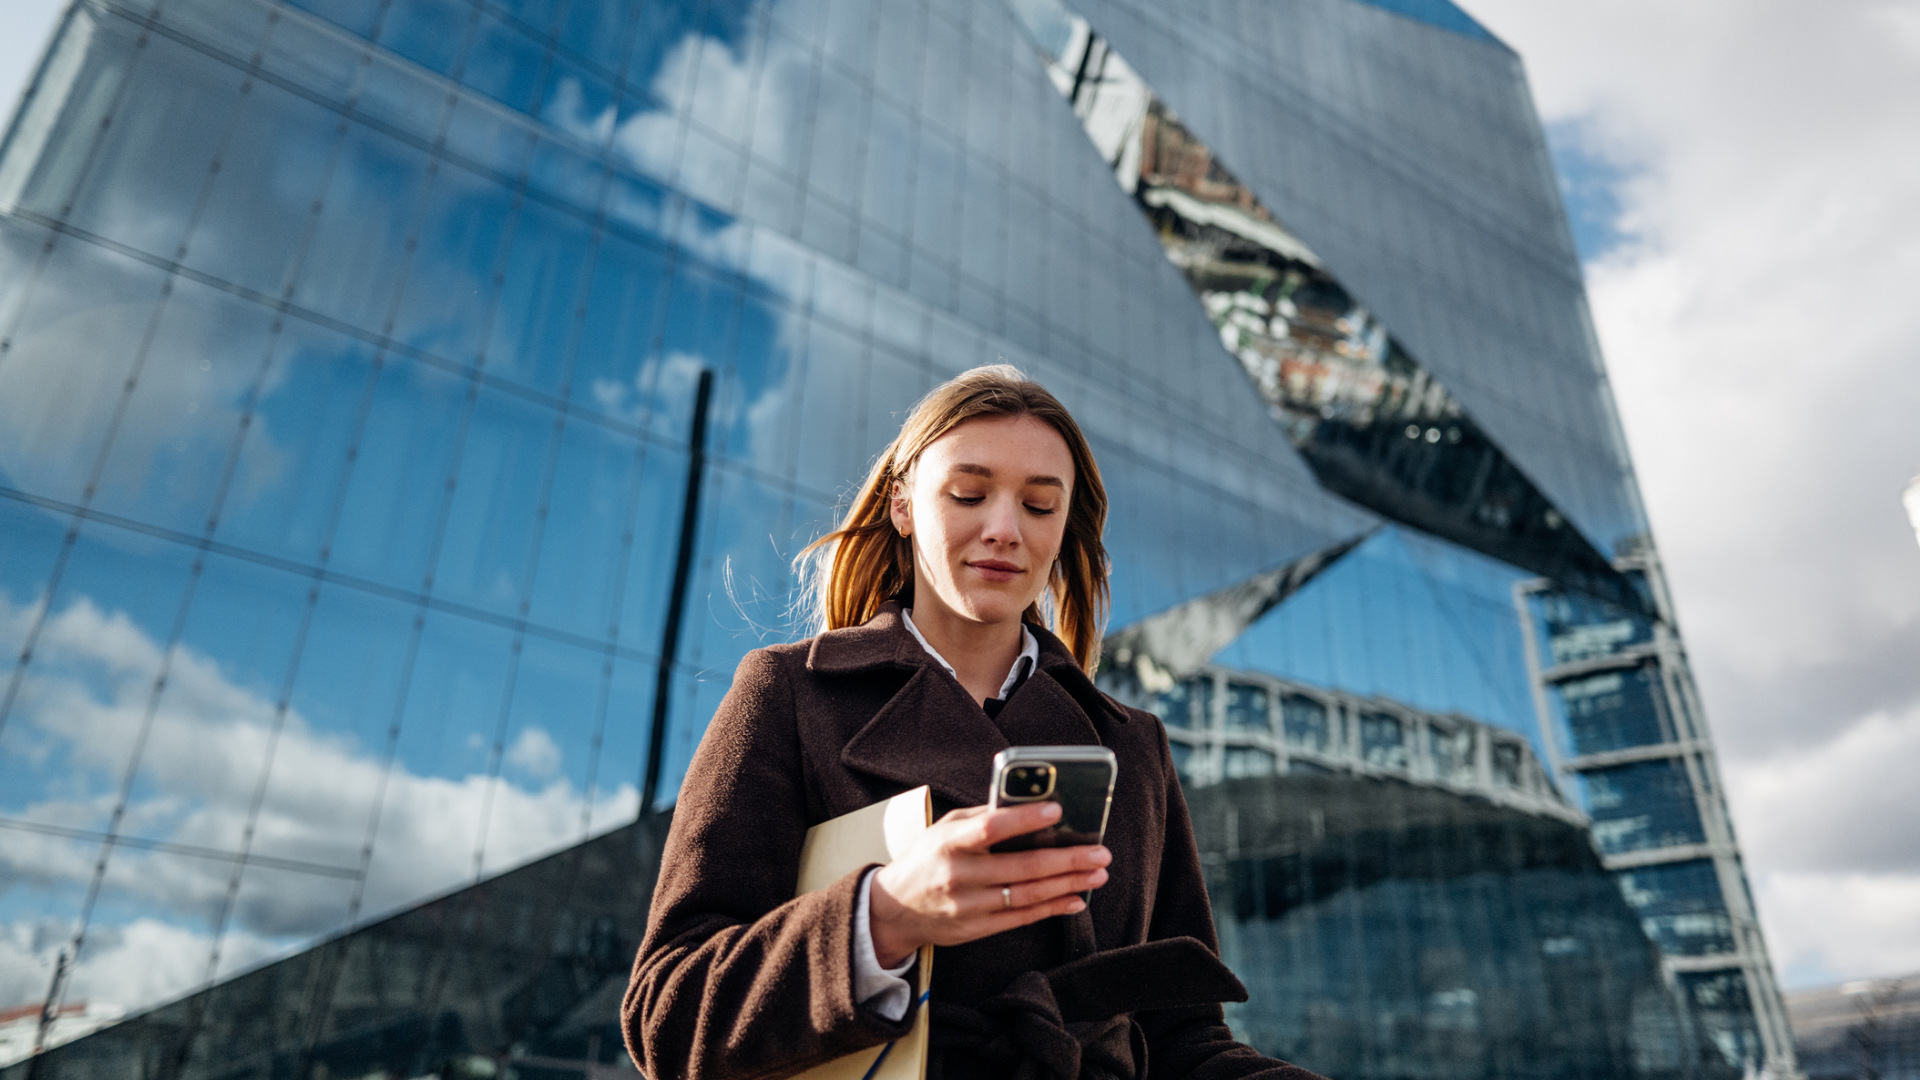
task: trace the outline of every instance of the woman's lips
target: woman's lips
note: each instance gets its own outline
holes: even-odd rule
[[[993,582],[1008,582],[1019,576],[1023,571],[1012,563],[996,560],[983,560],[966,564],[988,581]]]

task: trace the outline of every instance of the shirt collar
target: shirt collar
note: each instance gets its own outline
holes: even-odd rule
[[[1007,698],[1023,679],[1037,667],[1039,648],[1037,639],[1022,621],[1022,650],[1009,671],[996,697],[1000,699]],[[907,629],[928,655],[957,679],[957,674],[951,664],[927,641],[912,619],[910,609],[904,607],[901,611],[902,619]]]

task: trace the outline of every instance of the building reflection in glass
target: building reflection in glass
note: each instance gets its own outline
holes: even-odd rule
[[[1220,334],[1222,344],[1243,366],[1298,449],[1326,487],[1388,517],[1630,607],[1642,602],[1607,561],[1374,316],[1338,282],[1308,246],[1284,227],[1087,22],[1053,0],[1023,0],[1015,6],[1047,63],[1048,72],[1121,184],[1147,215],[1172,263],[1180,268]]]

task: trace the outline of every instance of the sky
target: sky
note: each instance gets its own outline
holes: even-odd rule
[[[1597,328],[1720,755],[1735,820],[1776,966],[1788,988],[1919,971],[1920,966],[1920,686],[1920,549],[1901,509],[1901,490],[1920,467],[1920,306],[1909,298],[1920,269],[1920,7],[1864,0],[1579,0],[1464,0],[1469,11],[1523,56],[1554,150],[1586,268]],[[11,112],[65,0],[8,0],[0,6],[0,107]]]

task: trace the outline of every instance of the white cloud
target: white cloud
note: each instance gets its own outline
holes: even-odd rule
[[[1620,191],[1627,242],[1587,269],[1595,316],[1652,519],[1723,759],[1736,816],[1774,948],[1790,971],[1842,978],[1887,970],[1875,956],[1920,966],[1891,925],[1920,926],[1920,851],[1900,826],[1920,815],[1920,793],[1892,764],[1915,761],[1920,689],[1920,552],[1901,517],[1900,490],[1920,465],[1920,308],[1910,297],[1920,267],[1920,160],[1910,133],[1920,129],[1920,22],[1909,7],[1865,0],[1708,0],[1678,5],[1645,0],[1574,5],[1472,0],[1472,12],[1523,54],[1544,118],[1573,124],[1631,175]]]
[[[1822,985],[1856,979],[1906,976],[1920,970],[1920,882],[1920,873],[1874,874],[1855,873],[1833,874],[1782,871],[1758,872],[1753,883],[1772,957],[1783,984],[1790,988]]]
[[[550,779],[559,773],[562,755],[558,746],[544,729],[531,727],[523,730],[506,752],[504,760],[507,765],[522,770],[536,780]]]
[[[275,704],[193,649],[174,650],[121,831],[127,835],[224,851],[240,850],[263,764],[271,762],[270,785],[254,824],[253,853],[353,868],[381,777],[380,755],[341,735],[313,730],[296,711],[277,718]],[[392,910],[543,855],[633,817],[639,801],[630,783],[589,802],[559,771],[563,751],[544,730],[528,728],[516,736],[507,760],[535,783],[531,787],[484,775],[423,776],[395,766],[385,779],[378,837],[368,875],[362,916]],[[45,792],[0,797],[0,816],[95,831],[107,825],[129,749],[146,718],[151,690],[166,653],[130,618],[80,599],[47,618],[8,731],[9,751],[36,755],[53,781]],[[205,974],[215,922],[227,895],[232,863],[118,847],[106,879],[116,907],[146,910],[131,922],[96,926],[74,977],[75,992],[96,980],[99,994],[127,1007],[140,1007],[187,989]],[[220,960],[223,973],[340,927],[349,916],[344,880],[251,866],[243,879]],[[88,882],[99,846],[52,835],[0,830],[0,897],[14,889],[68,895]],[[0,932],[44,968],[72,929],[16,920]],[[13,653],[39,609],[13,605],[0,594],[0,648]],[[0,974],[19,969],[44,988],[44,971],[0,957]],[[133,959],[144,965],[141,979],[128,982],[107,974]],[[23,992],[16,978],[0,979],[0,1005]]]

